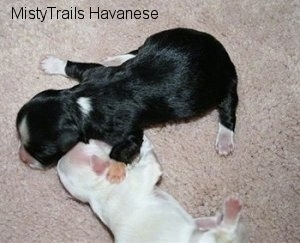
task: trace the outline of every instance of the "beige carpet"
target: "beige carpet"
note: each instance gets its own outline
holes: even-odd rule
[[[248,228],[250,243],[294,243],[300,241],[300,109],[299,61],[300,11],[300,1],[272,0],[239,0],[223,1],[219,0],[189,1],[177,0],[141,1],[137,0],[111,1],[95,1],[92,5],[87,1],[37,1],[33,3],[1,0],[0,19],[1,92],[0,101],[1,106],[0,187],[0,243],[68,242],[112,242],[109,232],[99,222],[88,207],[71,200],[60,184],[55,169],[42,172],[29,169],[20,162],[17,155],[18,145],[15,130],[15,119],[18,109],[31,97],[44,89],[70,87],[76,83],[62,77],[46,76],[39,69],[39,62],[43,56],[50,54],[82,61],[97,61],[106,56],[120,54],[138,47],[148,35],[169,28],[181,26],[206,31],[216,36],[225,46],[230,54],[239,74],[239,94],[240,98],[236,134],[236,152],[228,158],[221,158],[213,151],[217,128],[217,113],[213,112],[200,120],[185,124],[180,124],[148,130],[147,134],[153,141],[164,170],[164,175],[161,187],[171,193],[194,216],[210,215],[220,208],[223,199],[229,195],[238,194],[244,202],[244,220]],[[12,20],[12,6],[43,9],[52,6],[62,9],[79,8],[88,11],[90,6],[113,10],[118,9],[156,9],[160,16],[155,20],[88,20],[58,20],[46,18],[44,22],[37,20]]]

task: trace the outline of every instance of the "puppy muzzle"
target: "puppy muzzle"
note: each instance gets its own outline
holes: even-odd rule
[[[43,165],[30,155],[26,150],[23,145],[20,145],[19,150],[19,156],[20,158],[24,163],[32,168],[37,169],[44,169]]]

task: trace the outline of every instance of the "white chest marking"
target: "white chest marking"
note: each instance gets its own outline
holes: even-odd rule
[[[77,104],[78,104],[81,111],[84,115],[89,115],[90,111],[92,111],[91,101],[90,98],[84,97],[80,97],[79,99],[78,97]]]

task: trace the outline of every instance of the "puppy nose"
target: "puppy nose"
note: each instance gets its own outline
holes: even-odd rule
[[[27,164],[30,163],[30,159],[31,157],[25,149],[23,145],[21,145],[19,149],[19,156],[22,161]]]
[[[25,164],[34,169],[40,169],[42,170],[46,168],[38,161],[29,154],[26,150],[22,144],[19,149],[19,156],[20,158]]]

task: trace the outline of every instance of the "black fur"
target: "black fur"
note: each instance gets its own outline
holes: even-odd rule
[[[138,50],[131,52],[136,54],[136,57],[116,67],[105,67],[99,64],[87,63],[80,63],[68,61],[65,70],[68,76],[76,79],[81,83],[70,89],[45,91],[37,95],[21,108],[17,118],[17,129],[22,119],[26,115],[29,129],[30,141],[25,147],[29,153],[43,164],[48,165],[56,161],[80,140],[86,142],[91,138],[102,140],[114,146],[110,155],[115,160],[130,163],[139,150],[142,143],[143,129],[150,126],[193,117],[200,115],[212,108],[217,107],[221,124],[233,131],[235,126],[235,113],[238,101],[237,90],[237,76],[235,68],[223,46],[215,38],[208,34],[189,29],[171,29],[150,36]],[[92,100],[92,112],[87,116],[81,112],[76,102],[81,97],[88,97]]]

